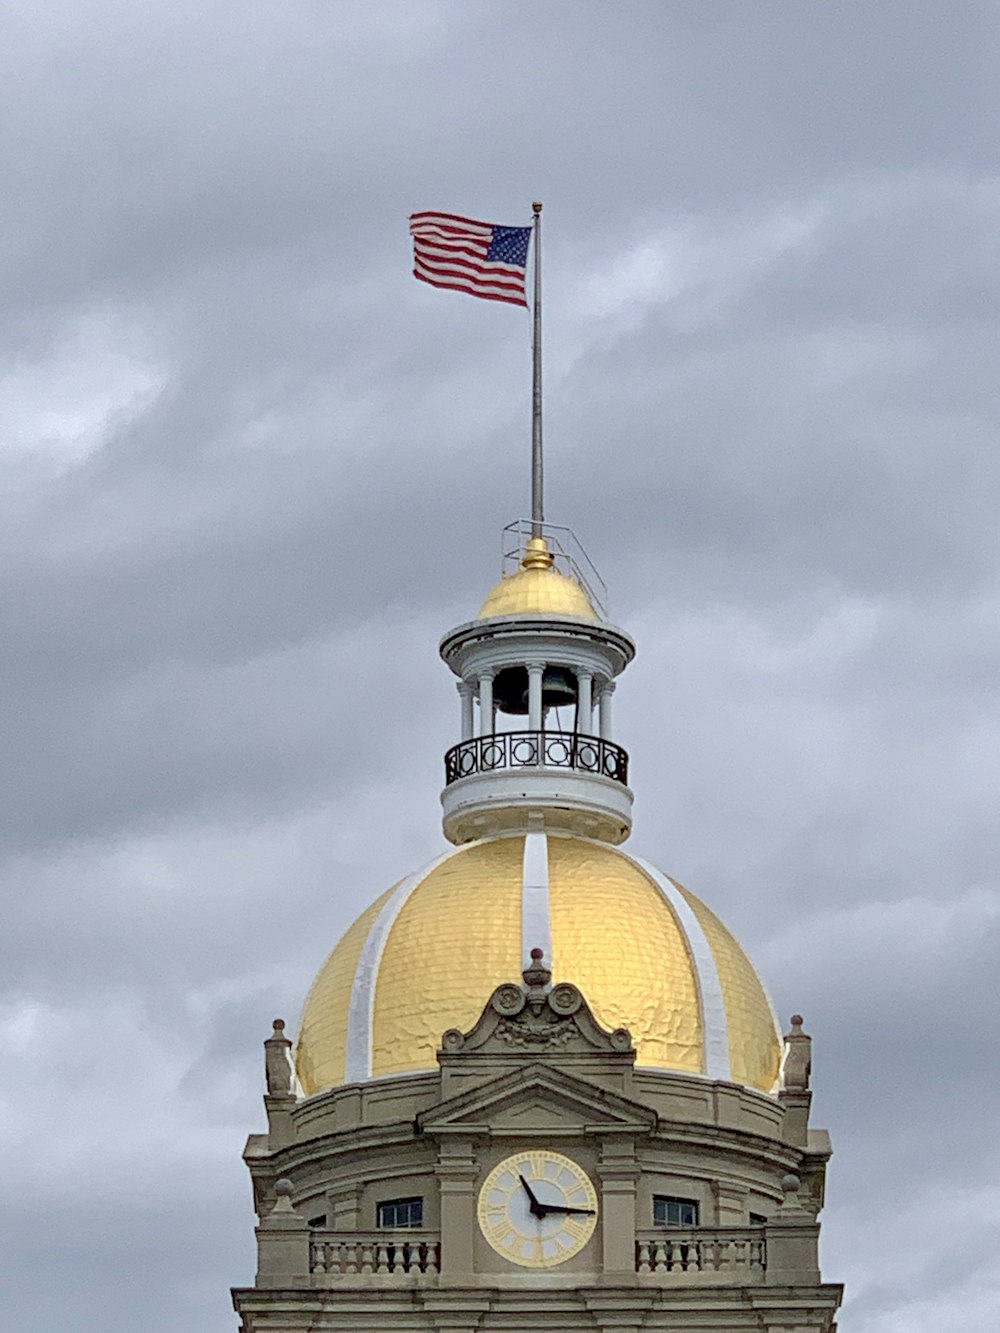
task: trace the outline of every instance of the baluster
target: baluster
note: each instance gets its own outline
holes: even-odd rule
[[[374,1270],[373,1246],[369,1243],[362,1243],[361,1247],[360,1262],[360,1272],[363,1274],[371,1274]]]
[[[696,1237],[687,1244],[687,1267],[688,1271],[702,1271],[703,1265],[702,1243]]]
[[[359,1249],[356,1243],[348,1244],[344,1241],[340,1248],[340,1258],[341,1262],[339,1271],[349,1274],[356,1274],[358,1270],[358,1261]]]
[[[657,1241],[655,1245],[655,1252],[654,1271],[659,1272],[665,1272],[668,1268],[668,1251],[666,1241]]]
[[[376,1273],[384,1274],[389,1272],[389,1265],[388,1261],[389,1253],[389,1248],[387,1244],[383,1242],[378,1242],[375,1248],[376,1258]]]
[[[751,1242],[751,1248],[750,1265],[753,1270],[758,1273],[764,1269],[764,1244],[762,1240],[754,1238]]]
[[[422,1270],[430,1275],[438,1274],[439,1269],[439,1262],[440,1246],[439,1242],[431,1242],[426,1245],[426,1259]]]
[[[647,1273],[651,1271],[651,1247],[650,1243],[639,1240],[636,1246],[636,1267],[638,1272],[643,1273]]]
[[[681,1246],[679,1240],[673,1240],[670,1246],[669,1263],[669,1271],[683,1271],[683,1255]]]
[[[411,1247],[411,1242],[404,1242],[394,1245],[391,1261],[391,1271],[396,1274],[407,1272]]]
[[[746,1267],[748,1262],[747,1247],[747,1242],[745,1238],[738,1238],[733,1242],[734,1254],[734,1268],[741,1269]]]

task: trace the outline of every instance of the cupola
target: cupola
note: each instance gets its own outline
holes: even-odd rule
[[[505,529],[504,572],[475,619],[451,630],[441,642],[441,656],[458,678],[461,738],[445,754],[445,786],[442,795],[444,833],[456,845],[501,832],[550,830],[576,833],[616,845],[631,832],[632,793],[628,785],[628,754],[613,738],[612,701],[616,679],[635,654],[632,639],[608,621],[604,584],[570,530],[538,522],[520,522]]]

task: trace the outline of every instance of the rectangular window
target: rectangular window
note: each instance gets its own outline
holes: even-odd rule
[[[665,1196],[654,1196],[653,1203],[654,1224],[659,1225],[685,1227],[693,1227],[698,1225],[698,1202],[691,1200]]]
[[[419,1228],[423,1226],[423,1197],[413,1197],[387,1201],[377,1204],[377,1223],[380,1228],[394,1229]]]
[[[767,1225],[767,1220],[766,1216],[753,1212],[749,1212],[749,1219],[750,1225],[759,1226]]]

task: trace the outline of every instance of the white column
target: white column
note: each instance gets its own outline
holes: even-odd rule
[[[492,735],[494,730],[493,680],[494,673],[490,671],[481,673],[479,677],[479,701],[480,705],[479,730],[480,736]]]
[[[457,688],[461,702],[461,741],[471,740],[474,734],[474,707],[475,685],[470,681],[458,681]]]
[[[615,688],[615,683],[609,680],[603,683],[600,691],[599,702],[600,738],[610,740],[612,735],[612,698]]]
[[[593,687],[593,677],[590,671],[578,670],[577,675],[578,702],[577,706],[578,730],[581,734],[590,734],[593,723],[593,699],[592,695]]]
[[[545,667],[544,663],[535,662],[527,664],[528,680],[529,684],[528,689],[528,730],[533,731],[540,731],[542,727],[542,691],[544,672]]]

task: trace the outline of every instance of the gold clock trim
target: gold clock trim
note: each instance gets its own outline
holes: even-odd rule
[[[580,1253],[595,1231],[598,1213],[597,1193],[589,1176],[579,1164],[563,1154],[545,1149],[531,1149],[506,1157],[491,1170],[480,1189],[477,1210],[480,1230],[492,1249],[508,1262],[527,1268],[550,1268],[558,1266]],[[561,1205],[593,1211],[588,1213],[560,1215],[556,1210],[549,1217],[535,1218],[530,1215],[528,1194],[519,1178],[523,1175],[541,1204],[556,1208]]]

